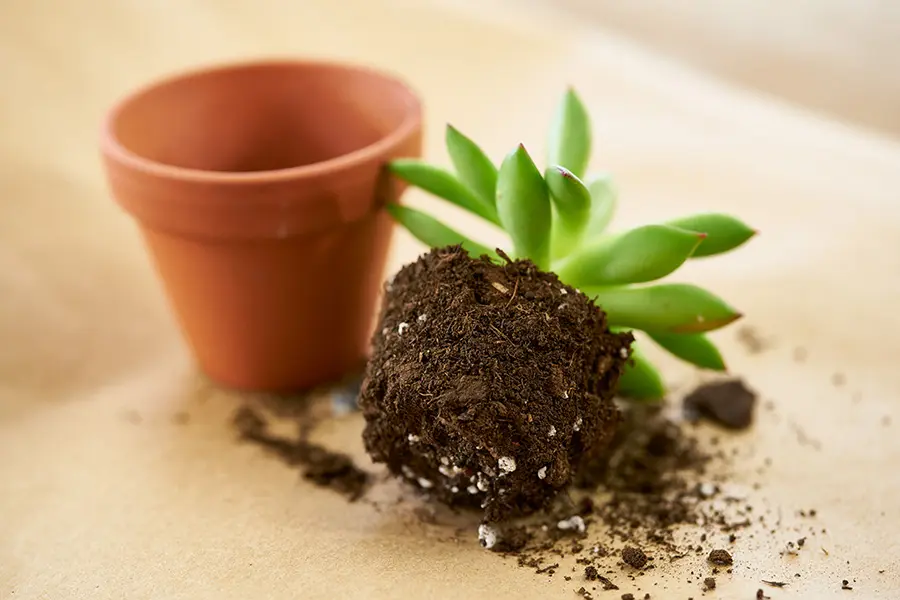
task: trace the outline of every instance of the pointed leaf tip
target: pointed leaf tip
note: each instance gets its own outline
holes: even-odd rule
[[[554,168],[564,177],[568,179],[574,179],[577,177],[570,170],[560,165],[556,165]]]
[[[545,180],[521,142],[516,149],[508,154],[501,164],[498,173],[496,199],[496,205],[502,226],[512,238],[516,258],[529,258],[540,268],[545,269],[549,267],[550,257],[550,233],[552,216],[549,191]]]
[[[475,141],[468,137],[451,124],[447,123],[445,138],[445,144],[458,178],[467,187],[470,192],[474,193],[489,212],[492,217],[496,215],[495,199],[498,168]],[[491,222],[499,225],[499,218]]]
[[[691,284],[673,283],[669,284],[658,284],[642,287],[598,288],[582,287],[586,294],[596,296],[596,302],[607,314],[611,325],[641,329],[651,334],[700,333],[721,328],[741,318],[742,314],[715,295],[701,287]]]
[[[546,164],[558,164],[570,169],[577,177],[583,177],[586,171],[590,156],[592,143],[591,121],[586,108],[572,86],[568,87],[557,107],[550,127],[546,159]]]
[[[692,258],[697,258],[711,256],[726,253],[744,244],[755,235],[756,231],[734,216],[722,213],[697,213],[669,221],[668,224],[688,230],[706,233],[708,237],[695,252]]]

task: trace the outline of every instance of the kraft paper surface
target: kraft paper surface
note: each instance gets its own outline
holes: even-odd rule
[[[426,103],[428,157],[444,164],[443,125],[449,120],[499,158],[521,141],[540,156],[551,114],[566,84],[574,84],[594,114],[597,141],[592,168],[612,171],[622,194],[616,229],[704,210],[734,212],[762,233],[731,256],[689,263],[676,278],[708,287],[745,312],[744,321],[714,334],[731,366],[772,408],[759,410],[752,430],[722,438],[741,452],[731,468],[738,474],[772,458],[753,502],[783,512],[786,524],[801,509],[816,508],[824,532],[810,550],[791,557],[779,553],[792,532],[758,535],[735,546],[735,570],[706,595],[683,571],[704,567],[702,555],[641,577],[640,587],[654,598],[753,598],[763,579],[789,581],[784,589],[765,588],[775,598],[900,598],[900,368],[900,204],[900,145],[731,88],[625,42],[591,24],[567,19],[527,3],[377,2],[185,2],[5,2],[0,8],[0,477],[0,598],[217,598],[575,598],[578,581],[536,574],[479,547],[472,520],[459,537],[451,524],[424,522],[416,516],[417,499],[393,505],[389,499],[409,493],[396,483],[380,480],[372,494],[386,500],[381,510],[303,482],[297,472],[252,446],[236,444],[229,420],[241,397],[204,382],[191,362],[133,226],[107,195],[96,147],[100,118],[114,99],[153,78],[200,64],[275,55],[350,59],[400,72],[421,92]],[[360,440],[361,416],[352,414],[322,422],[314,439],[351,453],[365,469],[383,471],[367,461]],[[423,194],[411,191],[408,199],[489,243],[502,241],[495,231]],[[701,374],[648,347],[675,390],[671,402],[700,380]],[[425,249],[400,231],[391,254],[392,271]],[[742,326],[752,326],[769,344],[766,351],[752,355],[737,339]]]

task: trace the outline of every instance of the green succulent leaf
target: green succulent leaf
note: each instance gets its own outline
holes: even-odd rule
[[[596,235],[601,233],[608,227],[614,216],[617,206],[617,192],[608,174],[599,174],[594,176],[586,183],[591,197],[591,214],[587,230],[590,235]]]
[[[726,371],[724,360],[719,350],[706,334],[700,333],[661,333],[657,332],[648,334],[654,342],[678,358],[702,368],[717,371]]]
[[[448,124],[446,128],[445,142],[448,152],[457,174],[462,183],[475,193],[482,201],[492,207],[495,205],[496,186],[498,173],[497,167],[477,144],[454,127]]]
[[[389,164],[390,170],[399,178],[434,195],[477,215],[495,224],[500,224],[495,207],[477,196],[461,181],[453,174],[445,170],[416,159],[396,159]]]
[[[548,269],[550,260],[550,238],[552,219],[551,205],[547,185],[540,172],[522,144],[505,157],[500,167],[498,175],[496,204],[502,226],[512,239],[516,257],[528,258],[540,268]]]
[[[557,108],[549,132],[547,165],[562,165],[580,178],[584,176],[590,159],[592,140],[591,122],[587,109],[573,89],[569,88]]]
[[[656,368],[649,360],[635,341],[631,347],[631,361],[626,366],[619,380],[617,392],[621,397],[646,402],[655,402],[661,400],[665,395],[666,391],[662,376]]]
[[[620,233],[604,237],[576,251],[556,269],[561,279],[577,287],[598,286],[611,286],[652,281],[668,275],[682,265],[692,254],[705,236],[701,234],[670,226],[653,224],[639,227]]]
[[[667,224],[692,231],[704,233],[708,236],[696,250],[692,258],[706,257],[728,252],[744,244],[758,232],[733,216],[720,213],[699,213],[668,221]]]
[[[693,284],[674,283],[635,287],[582,289],[588,296],[595,297],[597,304],[607,313],[610,324],[638,329],[651,333],[697,333],[719,329],[739,319],[742,315],[714,294]]]
[[[584,183],[570,171],[564,167],[556,165],[546,169],[545,178],[555,210],[552,231],[552,251],[554,256],[565,256],[573,249],[579,245],[590,217],[591,207],[591,195]]]
[[[484,246],[470,239],[442,223],[433,217],[419,210],[397,204],[387,204],[386,209],[395,221],[404,227],[416,238],[430,248],[460,244],[474,257],[479,257],[483,255],[487,255],[492,258],[496,258],[496,253]]]

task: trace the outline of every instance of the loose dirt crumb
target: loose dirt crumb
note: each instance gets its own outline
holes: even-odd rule
[[[645,567],[648,561],[648,558],[644,551],[639,548],[631,546],[626,546],[622,552],[622,560],[628,565],[636,569],[641,569]]]
[[[739,342],[746,349],[749,354],[758,354],[765,350],[768,346],[767,342],[764,340],[757,330],[750,326],[743,326],[737,330],[737,338]]]
[[[706,590],[712,590],[716,588],[716,579],[713,577],[709,577],[705,578],[703,583]]]
[[[694,420],[701,418],[706,418],[729,429],[739,430],[748,428],[753,422],[753,412],[757,396],[739,378],[726,381],[709,383],[698,387],[684,398],[683,405],[685,413],[689,419]]]
[[[731,555],[727,550],[721,549],[713,549],[708,556],[708,561],[713,564],[721,566],[733,565],[733,559]]]

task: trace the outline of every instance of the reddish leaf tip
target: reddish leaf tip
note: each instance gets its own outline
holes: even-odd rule
[[[708,237],[708,234],[703,232],[698,232],[697,231],[696,236],[699,240],[702,240]]]
[[[713,320],[703,320],[693,321],[672,327],[670,331],[674,333],[700,333],[715,330],[726,326],[738,320],[745,315],[736,312],[724,317]]]

